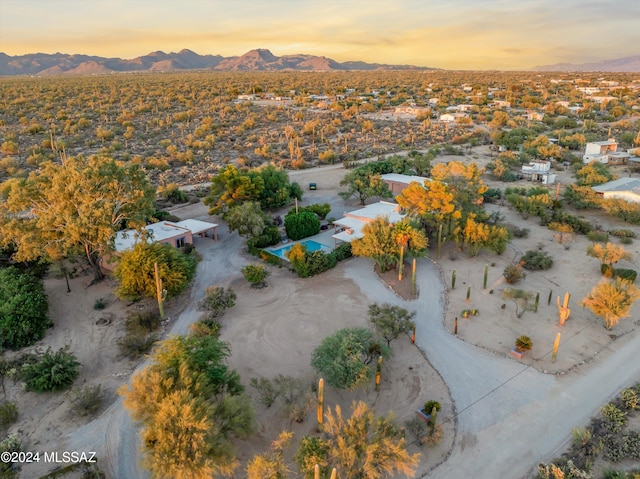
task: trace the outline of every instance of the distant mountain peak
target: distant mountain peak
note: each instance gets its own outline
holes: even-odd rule
[[[559,63],[548,65],[537,66],[531,69],[534,71],[592,71],[615,72],[640,72],[640,55],[627,57],[580,64],[566,63]]]
[[[40,53],[17,56],[10,56],[0,52],[0,76],[15,75],[54,75],[77,74],[103,74],[113,72],[144,71],[201,70],[250,71],[284,71],[289,70],[318,71],[373,70],[381,69],[394,70],[432,70],[433,68],[402,65],[371,64],[359,61],[346,62],[340,63],[328,57],[304,54],[276,56],[269,49],[259,48],[248,51],[240,56],[224,57],[217,55],[200,55],[188,49],[183,49],[176,53],[166,53],[159,50],[133,59],[107,58],[82,54],[44,54]]]

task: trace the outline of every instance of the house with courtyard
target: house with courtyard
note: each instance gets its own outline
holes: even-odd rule
[[[592,187],[592,189],[605,199],[609,199],[613,198],[622,199],[629,202],[640,203],[640,178],[622,178]]]
[[[334,232],[333,237],[336,245],[343,242],[349,242],[363,237],[362,229],[367,224],[379,217],[386,217],[392,225],[402,220],[405,215],[401,213],[401,209],[398,204],[384,201],[380,201],[351,212],[345,212],[343,218],[334,221]]]

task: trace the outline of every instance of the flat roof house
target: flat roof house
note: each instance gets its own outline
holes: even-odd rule
[[[177,248],[183,247],[187,244],[193,244],[193,235],[199,235],[203,237],[210,235],[214,240],[218,240],[217,233],[217,224],[210,223],[203,221],[192,219],[189,219],[178,222],[162,221],[144,226],[147,243],[159,243],[168,244]],[[117,233],[114,241],[115,250],[112,255],[105,256],[101,266],[105,269],[110,271],[114,269],[115,263],[109,259],[125,251],[133,248],[143,238],[138,231],[131,229],[129,230],[121,231]]]
[[[394,224],[400,221],[405,215],[400,213],[401,207],[395,203],[380,201],[351,212],[345,212],[344,217],[338,220],[334,221],[335,232],[332,236],[336,242],[349,242],[363,237],[362,228],[368,223],[372,222],[378,217],[387,217],[390,223]]]
[[[394,196],[398,195],[413,182],[417,182],[422,185],[424,185],[426,181],[432,181],[430,178],[418,176],[410,175],[406,175],[394,173],[380,175],[382,180],[387,185]]]
[[[640,203],[640,178],[621,178],[616,180],[592,187],[593,190],[606,199],[607,198],[616,198],[631,202]]]
[[[615,139],[611,138],[605,141],[592,142],[586,143],[585,151],[583,158],[583,163],[587,164],[593,161],[597,161],[604,164],[625,164],[630,155],[625,151],[617,151],[618,145]]]

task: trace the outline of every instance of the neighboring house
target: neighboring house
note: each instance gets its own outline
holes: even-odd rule
[[[511,103],[509,101],[501,100],[494,100],[490,106],[492,107],[499,108],[509,108],[511,107]]]
[[[592,187],[593,190],[606,199],[607,198],[616,198],[625,200],[631,202],[640,203],[640,178],[622,178]]]
[[[218,240],[217,233],[217,229],[218,225],[202,221],[192,219],[189,219],[178,222],[162,221],[145,226],[146,236],[147,243],[157,243],[168,244],[177,248],[183,247],[187,244],[193,244],[193,239],[194,235],[199,235],[203,237],[210,235],[214,240]],[[114,242],[115,250],[113,254],[104,258],[101,266],[107,270],[113,270],[115,266],[114,262],[109,260],[111,256],[118,255],[124,251],[131,249],[142,239],[141,235],[135,230],[125,230],[117,233]]]
[[[411,182],[417,182],[423,186],[425,181],[432,181],[431,179],[426,177],[406,175],[394,173],[380,175],[382,180],[387,185],[393,194],[395,196],[399,195],[404,189],[408,187]]]
[[[557,175],[550,173],[551,162],[546,160],[534,160],[529,163],[523,165],[520,174],[523,178],[532,181],[542,182],[542,184],[553,184]]]
[[[237,100],[240,101],[253,101],[257,98],[255,94],[240,94],[242,95],[238,95]]]
[[[523,114],[523,117],[530,121],[540,121],[544,118],[544,114],[540,112],[534,111],[528,111]]]
[[[457,122],[464,118],[468,118],[470,116],[464,113],[445,113],[441,115],[440,114],[439,121],[442,123],[450,123]]]
[[[429,108],[412,105],[408,106],[399,106],[395,107],[394,113],[397,115],[410,115],[417,116],[421,114],[426,114],[430,111]]]
[[[371,222],[378,217],[387,217],[390,223],[394,224],[400,221],[405,215],[400,213],[401,209],[399,205],[391,202],[380,201],[351,212],[345,212],[344,217],[333,222],[335,234],[332,236],[336,242],[349,242],[363,237],[362,229],[366,224]]]
[[[605,164],[625,164],[630,155],[625,151],[617,151],[618,145],[615,139],[611,138],[606,141],[592,142],[586,143],[585,152],[583,156],[583,163],[587,164],[593,161]]]

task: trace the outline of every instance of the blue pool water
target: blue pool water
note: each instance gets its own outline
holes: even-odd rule
[[[330,248],[315,241],[311,240],[304,240],[299,242],[305,246],[306,246],[307,250],[313,252],[313,251],[324,250],[325,252],[329,252]],[[273,254],[283,259],[287,260],[285,253],[291,249],[294,244],[292,244],[270,251]]]

